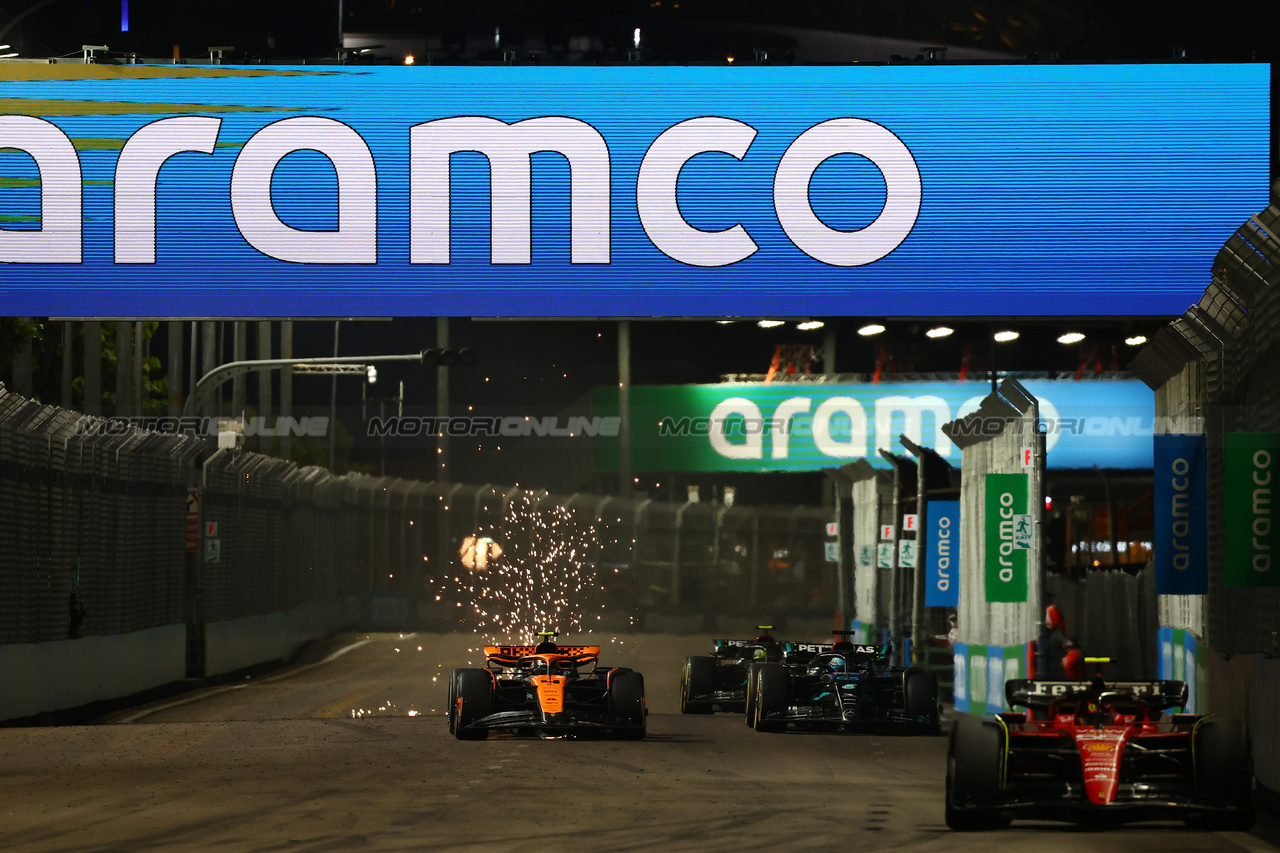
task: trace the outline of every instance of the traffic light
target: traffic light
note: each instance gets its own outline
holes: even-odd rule
[[[429,349],[422,352],[422,364],[432,366],[470,366],[476,364],[476,353],[471,347],[446,347]]]

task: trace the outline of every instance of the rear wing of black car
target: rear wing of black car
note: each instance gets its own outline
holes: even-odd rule
[[[1188,700],[1188,687],[1185,681],[1162,680],[1135,682],[1106,682],[1096,687],[1092,681],[1047,681],[1027,679],[1011,679],[1004,684],[1006,701],[1010,707],[1024,707],[1036,710],[1045,710],[1055,701],[1076,696],[1083,697],[1092,693],[1119,693],[1129,695],[1145,704],[1153,711],[1185,706]]]
[[[892,645],[856,644],[838,650],[830,643],[811,643],[783,642],[783,651],[787,659],[799,662],[812,659],[815,655],[840,653],[854,660],[887,661],[892,651]]]
[[[713,654],[724,656],[732,653],[741,652],[745,653],[758,648],[766,648],[765,644],[753,639],[712,639]]]

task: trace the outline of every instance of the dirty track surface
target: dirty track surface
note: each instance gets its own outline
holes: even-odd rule
[[[1104,833],[1051,824],[1021,824],[994,834],[952,834],[943,823],[944,738],[755,733],[735,715],[681,716],[677,704],[679,666],[685,655],[706,653],[706,638],[635,634],[605,645],[601,661],[644,672],[650,710],[649,737],[639,742],[544,740],[494,736],[483,742],[459,742],[449,736],[443,712],[447,675],[453,667],[483,662],[470,635],[360,634],[333,638],[307,662],[269,676],[121,712],[92,726],[0,729],[0,848],[11,851],[253,850],[654,851],[954,850],[1121,851],[1160,849],[1200,851],[1276,849],[1250,834],[1199,832],[1171,824],[1143,824]]]

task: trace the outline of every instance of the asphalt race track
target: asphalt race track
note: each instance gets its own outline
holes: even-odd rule
[[[677,704],[679,667],[685,655],[706,653],[707,638],[644,634],[603,641],[602,663],[630,666],[646,674],[650,736],[639,742],[519,739],[500,735],[480,742],[457,742],[448,733],[443,713],[446,674],[454,667],[482,663],[473,635],[359,634],[333,638],[287,670],[121,712],[90,726],[0,728],[0,850],[13,851],[259,850],[264,851],[803,851],[807,850],[1036,851],[1275,851],[1255,834],[1202,832],[1175,824],[1141,824],[1117,830],[1090,831],[1057,824],[1020,823],[996,833],[959,834],[945,828],[942,802],[946,737],[754,733],[737,715],[681,716]]]

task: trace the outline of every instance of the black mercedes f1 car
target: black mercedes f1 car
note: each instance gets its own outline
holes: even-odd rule
[[[773,626],[760,625],[756,628],[763,632],[752,640],[726,639],[713,639],[711,655],[686,657],[681,674],[680,708],[683,714],[710,714],[717,710],[741,713],[745,706],[748,669],[751,664],[758,662],[780,661],[782,657],[782,646],[769,632]]]
[[[842,639],[830,644],[784,643],[782,661],[749,665],[744,719],[748,725],[761,732],[781,732],[792,727],[823,731],[894,730],[906,733],[937,734],[940,730],[939,690],[936,675],[922,668],[890,666],[891,645],[857,645]]]

